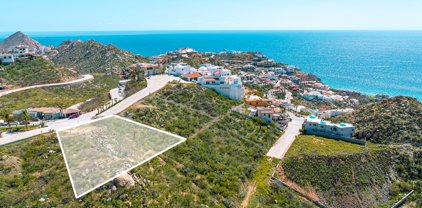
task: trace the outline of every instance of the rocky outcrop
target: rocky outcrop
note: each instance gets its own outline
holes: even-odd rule
[[[72,68],[80,73],[111,73],[120,74],[123,69],[136,62],[137,59],[135,55],[127,51],[119,49],[111,44],[107,45],[91,40],[84,42],[80,40],[75,41],[69,40],[64,42],[55,48],[48,54],[51,60],[57,64],[67,68]]]
[[[125,174],[122,174],[116,178],[114,179],[113,183],[118,187],[128,187],[133,186],[135,185],[135,181],[131,175],[127,173],[123,173]]]
[[[18,31],[7,38],[1,42],[0,43],[0,51],[6,52],[11,51],[14,47],[19,46],[21,45],[26,46],[30,49],[37,51],[43,48],[44,46],[38,42],[32,39],[31,38],[20,31]]]

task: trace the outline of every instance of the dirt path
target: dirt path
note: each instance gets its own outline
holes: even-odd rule
[[[225,116],[231,113],[232,111],[242,105],[238,105],[240,106],[235,106],[233,107],[224,114],[221,115],[213,118],[212,120],[207,123],[200,129],[194,133],[194,134],[190,136],[191,138],[195,137],[201,132],[207,129],[212,125],[220,120]]]
[[[249,204],[250,201],[255,194],[257,186],[256,187],[256,183],[252,183],[248,185],[248,190],[246,195],[243,201],[242,202],[240,207],[242,208],[246,208]]]

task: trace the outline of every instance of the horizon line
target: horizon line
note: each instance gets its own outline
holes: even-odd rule
[[[168,29],[153,29],[151,30],[41,30],[35,31],[37,30],[33,30],[25,31],[27,30],[4,31],[0,31],[0,33],[15,33],[19,31],[26,33],[41,33],[62,32],[215,32],[224,31],[222,32],[229,31],[284,31],[422,31],[422,29],[185,29],[177,30],[179,29],[174,30]]]

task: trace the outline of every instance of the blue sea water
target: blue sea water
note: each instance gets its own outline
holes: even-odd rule
[[[371,95],[382,93],[392,95],[406,95],[422,100],[422,31],[150,31],[146,32],[134,31],[123,31],[119,32],[50,32],[28,33],[33,38],[45,45],[59,45],[63,40],[74,39],[88,40],[93,39],[106,44],[110,43],[134,53],[149,56],[160,54],[183,47],[190,47],[200,51],[218,52],[224,50],[247,51],[259,51],[278,61],[297,66],[304,71],[312,73],[321,78],[323,82],[328,84],[333,88],[359,91]],[[0,33],[0,39],[7,37],[11,33]]]

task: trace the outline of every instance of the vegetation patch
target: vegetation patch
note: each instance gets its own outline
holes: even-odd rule
[[[13,181],[5,180],[1,182],[2,190],[9,190],[0,194],[0,201],[4,202],[5,206],[41,206],[98,207],[102,206],[117,207],[127,206],[140,207],[197,207],[204,205],[211,207],[238,207],[244,196],[245,190],[245,184],[253,179],[264,155],[279,136],[279,132],[275,127],[262,125],[244,116],[230,111],[237,103],[202,87],[196,92],[197,85],[186,85],[176,84],[166,88],[137,104],[141,109],[146,108],[158,113],[158,117],[150,118],[134,107],[125,113],[143,123],[167,130],[171,130],[175,133],[189,136],[187,141],[132,171],[131,175],[137,180],[135,186],[124,188],[113,188],[113,183],[109,183],[83,197],[79,201],[74,199],[71,187],[57,141],[53,136],[41,136],[15,144],[10,145],[0,149],[10,155],[12,150],[17,151],[12,154],[31,162],[25,163],[31,170],[25,173],[27,178],[16,177]],[[187,126],[199,126],[192,131],[184,132],[182,128],[172,129],[177,120]],[[191,96],[185,96],[177,101],[170,95],[178,93],[183,93],[192,92]],[[197,105],[191,100],[199,100],[213,103],[205,106]],[[170,118],[176,116],[171,122],[161,123],[161,118]],[[186,111],[190,112],[187,117],[179,117]],[[13,197],[18,193],[22,198]],[[49,153],[51,148],[55,153]]]
[[[247,207],[309,207],[313,207],[312,204],[301,197],[296,193],[286,187],[280,187],[272,183],[270,179],[272,175],[275,171],[275,168],[278,162],[280,161],[273,158],[266,157],[261,159],[259,167],[257,171],[255,172],[253,181],[256,185],[256,191]]]
[[[408,97],[399,96],[391,98],[359,107],[356,111],[349,115],[340,116],[334,120],[338,122],[349,122],[356,125],[355,135],[357,138],[370,140],[375,143],[381,143],[385,144],[398,142],[399,143],[410,143],[416,145],[422,145],[422,103],[415,99]]]
[[[291,180],[305,188],[310,188],[314,189],[319,197],[326,204],[337,207],[369,207],[386,203],[388,204],[392,203],[393,195],[390,189],[392,183],[403,180],[410,184],[417,189],[420,178],[414,176],[415,173],[420,173],[420,164],[416,166],[409,164],[416,160],[412,157],[409,157],[409,151],[413,153],[413,147],[370,145],[366,148],[362,146],[324,138],[311,136],[299,136],[291,147],[282,163],[285,175]],[[408,149],[405,157],[397,157],[399,149]],[[411,174],[413,176],[400,176],[399,169],[407,174]],[[399,168],[402,163],[403,167]]]
[[[68,79],[75,79],[77,76],[66,69],[60,68],[54,65],[54,63],[43,58],[38,58],[31,60],[27,60],[17,61],[12,64],[4,66],[4,70],[0,71],[0,81],[2,84],[23,87],[21,86],[26,86],[51,83],[62,82]]]
[[[64,67],[71,68],[80,73],[96,73],[119,74],[128,66],[138,61],[138,57],[128,51],[122,50],[110,44],[108,46],[92,40],[84,42],[79,40],[75,41],[64,41],[64,42],[52,50],[48,55],[54,63]]]
[[[85,107],[81,107],[81,110],[86,111],[92,110],[108,101],[108,94],[110,89],[117,87],[118,81],[118,77],[114,76],[98,75],[92,80],[72,85],[60,87],[55,87],[35,88],[17,92],[0,97],[1,109],[5,110],[10,112],[14,110],[25,109],[31,107],[60,107],[66,108],[94,97],[99,97],[99,101],[94,105],[89,108]]]
[[[146,79],[143,79],[139,80],[132,80],[125,84],[124,92],[125,96],[129,96],[147,87],[147,81]]]

